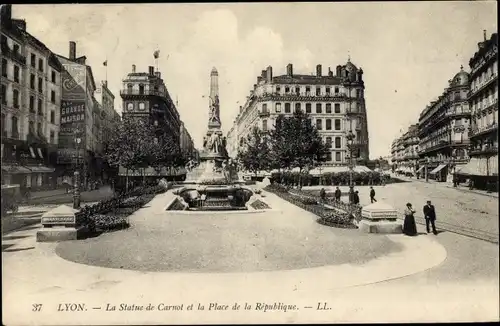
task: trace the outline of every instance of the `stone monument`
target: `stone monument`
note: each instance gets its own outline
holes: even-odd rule
[[[397,234],[402,233],[402,226],[401,222],[397,221],[398,213],[393,207],[388,204],[381,202],[377,202],[363,207],[361,215],[363,219],[359,222],[358,227],[362,232],[369,233],[374,233]]]
[[[78,210],[66,205],[61,205],[43,214],[41,220],[41,224],[43,225],[43,229],[37,231],[36,238],[36,242],[52,242],[70,240],[76,240],[87,234],[88,230],[86,226],[80,221],[77,214],[80,211]]]

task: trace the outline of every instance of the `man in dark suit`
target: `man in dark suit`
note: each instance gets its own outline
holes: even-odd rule
[[[338,186],[337,185],[335,192],[335,199],[336,201],[340,201],[341,199],[342,193]]]
[[[433,225],[432,226],[433,234],[437,235],[437,233],[435,225],[436,216],[435,209],[434,205],[432,205],[430,200],[428,200],[426,205],[423,208],[424,217],[425,217],[427,233],[431,232],[430,231],[429,224]]]

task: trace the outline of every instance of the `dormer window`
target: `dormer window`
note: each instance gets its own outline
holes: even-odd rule
[[[128,93],[132,93],[133,87],[133,85],[132,84],[128,84],[127,87],[127,91]]]

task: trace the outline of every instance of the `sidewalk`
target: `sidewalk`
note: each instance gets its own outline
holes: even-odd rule
[[[484,190],[480,190],[476,189],[471,190],[466,186],[461,185],[456,187],[453,187],[453,185],[446,182],[437,182],[433,180],[429,179],[428,183],[423,179],[411,178],[403,176],[394,176],[394,178],[397,178],[408,181],[416,181],[424,183],[433,184],[442,187],[446,187],[452,189],[453,189],[464,192],[474,193],[486,196],[497,198],[499,198],[499,194],[494,192],[490,193]]]

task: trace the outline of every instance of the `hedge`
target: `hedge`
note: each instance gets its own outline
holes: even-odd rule
[[[300,178],[302,186],[314,185],[319,184],[320,177],[311,175],[305,172],[276,172],[271,174],[271,182],[281,183],[285,185],[298,186]],[[353,183],[356,185],[372,185],[380,184],[384,181],[384,177],[378,172],[373,171],[369,172],[354,172],[352,174]],[[350,178],[350,172],[346,171],[335,173],[324,173],[321,177],[322,185],[348,185]]]

